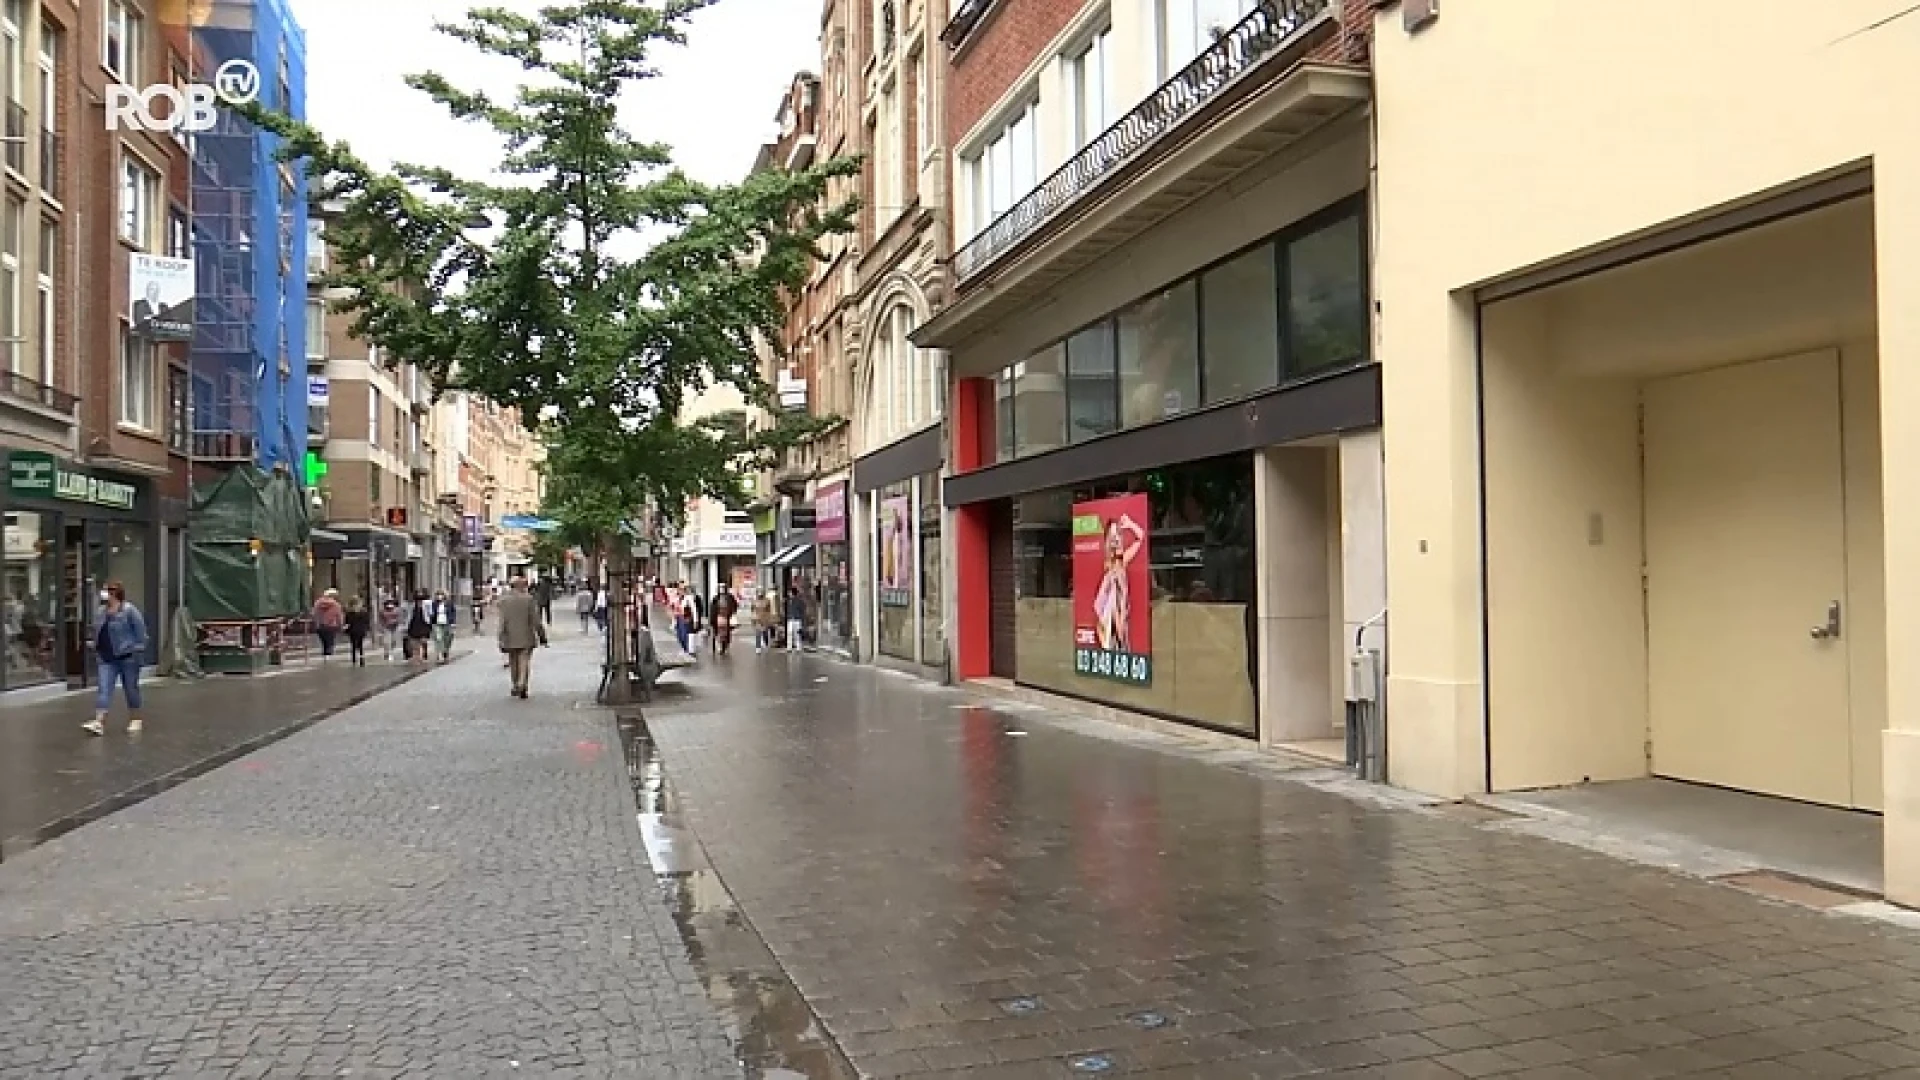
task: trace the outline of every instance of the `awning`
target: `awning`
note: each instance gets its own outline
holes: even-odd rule
[[[812,566],[813,562],[813,544],[807,543],[788,547],[777,553],[766,565],[772,568]]]
[[[310,533],[311,539],[343,544],[347,541],[348,537],[343,533],[321,528],[311,528]]]

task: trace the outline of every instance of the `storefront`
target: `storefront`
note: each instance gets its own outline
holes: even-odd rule
[[[930,677],[943,677],[947,666],[943,612],[940,482],[943,430],[936,424],[856,460],[853,475],[866,551],[858,593],[869,614],[875,659],[904,666]]]
[[[817,637],[822,648],[857,656],[857,638],[852,590],[847,493],[845,480],[818,486],[815,494],[817,587],[819,610]]]
[[[418,587],[417,566],[422,549],[405,534],[374,526],[362,528],[332,528],[315,535],[312,541],[313,565],[312,588],[316,594],[330,588],[338,590],[343,597],[359,596],[371,602],[379,595],[390,594],[409,598]]]
[[[956,661],[962,677],[1000,676],[1036,690],[1283,746],[1338,743],[1343,717],[1342,667],[1354,633],[1383,606],[1379,368],[1371,363],[1364,202],[1344,198],[1243,249],[1213,254],[1144,295],[1113,294],[1087,322],[1052,327],[1012,363],[957,381],[953,411],[955,468],[942,491],[954,536]],[[974,357],[963,340],[952,354],[969,371]]]
[[[160,549],[152,482],[140,477],[82,468],[45,452],[9,451],[4,527],[5,647],[0,653],[0,685],[8,690],[63,680],[79,686],[92,680],[92,623],[101,588],[117,580],[141,611],[159,613]],[[148,662],[154,662],[158,653],[150,647]]]

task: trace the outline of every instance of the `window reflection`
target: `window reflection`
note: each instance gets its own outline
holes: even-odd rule
[[[1288,313],[1289,375],[1299,375],[1360,362],[1367,356],[1367,321],[1362,238],[1359,218],[1348,217],[1294,242],[1288,249]]]
[[[1068,436],[1071,441],[1080,441],[1115,431],[1120,427],[1118,378],[1116,369],[1113,324],[1101,322],[1074,335],[1067,342],[1068,370]]]
[[[1198,403],[1198,343],[1195,287],[1191,279],[1126,308],[1117,316],[1122,420],[1127,427],[1149,423],[1192,410]]]
[[[1276,255],[1273,245],[1263,245],[1203,275],[1201,286],[1201,301],[1204,318],[1203,330],[1205,402],[1210,404],[1242,397],[1273,387],[1279,379],[1279,330],[1277,304]]]
[[[1066,443],[1065,374],[1065,348],[1057,344],[1040,351],[1017,367],[1014,388],[1014,434],[1017,454],[1022,456],[1056,448]]]

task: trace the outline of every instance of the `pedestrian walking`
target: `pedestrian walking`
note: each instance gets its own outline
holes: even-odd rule
[[[344,609],[338,598],[338,589],[328,588],[316,602],[312,611],[312,619],[316,634],[320,640],[323,662],[331,658],[339,634],[344,627],[345,617]]]
[[[770,590],[761,589],[755,602],[754,613],[756,628],[756,652],[763,653],[775,642],[777,613],[774,597]]]
[[[529,593],[525,577],[515,577],[508,592],[498,602],[499,627],[498,634],[499,649],[506,655],[510,679],[510,696],[527,700],[532,651],[537,647],[547,645],[545,626],[541,622],[536,601]]]
[[[380,638],[384,661],[391,662],[393,650],[401,644],[404,616],[402,606],[395,596],[388,594],[383,597],[379,614]]]
[[[95,737],[105,735],[105,722],[111,709],[115,680],[120,682],[129,711],[128,733],[139,733],[143,728],[142,703],[139,679],[149,641],[147,626],[139,609],[126,599],[124,587],[119,581],[108,582],[99,595],[100,605],[94,619],[94,637],[98,682],[94,717],[82,727]]]
[[[430,610],[431,639],[437,652],[438,661],[443,664],[449,662],[458,621],[457,608],[444,590],[437,590],[434,596]]]
[[[709,649],[717,655],[723,655],[728,652],[740,605],[727,584],[723,582],[709,607],[711,630],[709,637]]]
[[[799,584],[795,583],[790,586],[785,605],[786,631],[787,638],[786,647],[788,651],[798,651],[801,647],[807,611],[806,599]]]
[[[353,596],[347,603],[345,615],[345,627],[350,646],[350,663],[355,666],[365,667],[366,662],[365,653],[366,643],[371,626],[371,614],[364,600],[358,596]]]
[[[596,606],[596,599],[594,591],[583,584],[576,596],[576,606],[582,634],[586,634],[592,629],[592,622]]]
[[[606,633],[608,626],[608,593],[603,585],[595,594],[593,616],[602,634]]]
[[[552,612],[556,582],[549,576],[542,576],[536,588],[536,597],[543,625],[552,626],[553,616]]]
[[[406,625],[405,653],[410,663],[415,660],[425,663],[428,659],[428,645],[432,630],[429,594],[423,589],[416,593]]]
[[[680,596],[679,605],[674,624],[675,636],[683,652],[691,653],[691,638],[697,626],[697,610],[692,592],[683,592]]]

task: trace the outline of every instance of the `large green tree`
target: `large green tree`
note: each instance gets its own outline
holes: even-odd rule
[[[780,411],[759,370],[759,348],[778,342],[790,295],[802,286],[821,256],[820,239],[852,228],[853,202],[829,203],[831,180],[857,174],[857,160],[836,158],[802,171],[765,170],[726,185],[699,182],[674,167],[670,148],[629,133],[617,117],[624,89],[659,76],[648,56],[657,47],[684,44],[689,17],[715,0],[580,0],[545,5],[531,16],[489,6],[439,30],[527,73],[511,101],[459,88],[431,72],[407,79],[459,120],[484,125],[500,135],[504,153],[494,177],[466,177],[426,164],[377,169],[306,124],[250,106],[248,117],[285,137],[284,156],[305,161],[319,199],[341,204],[326,230],[335,268],[325,284],[343,288],[355,334],[424,368],[439,389],[467,390],[521,411],[548,442],[549,513],[574,530],[612,541],[616,572],[624,569],[623,525],[649,504],[675,508],[692,495],[735,496],[741,474],[829,421],[798,419]],[[681,424],[682,406],[716,383],[732,385],[781,422],[750,431],[724,421]],[[626,687],[626,635],[616,624],[609,659],[616,694]]]

